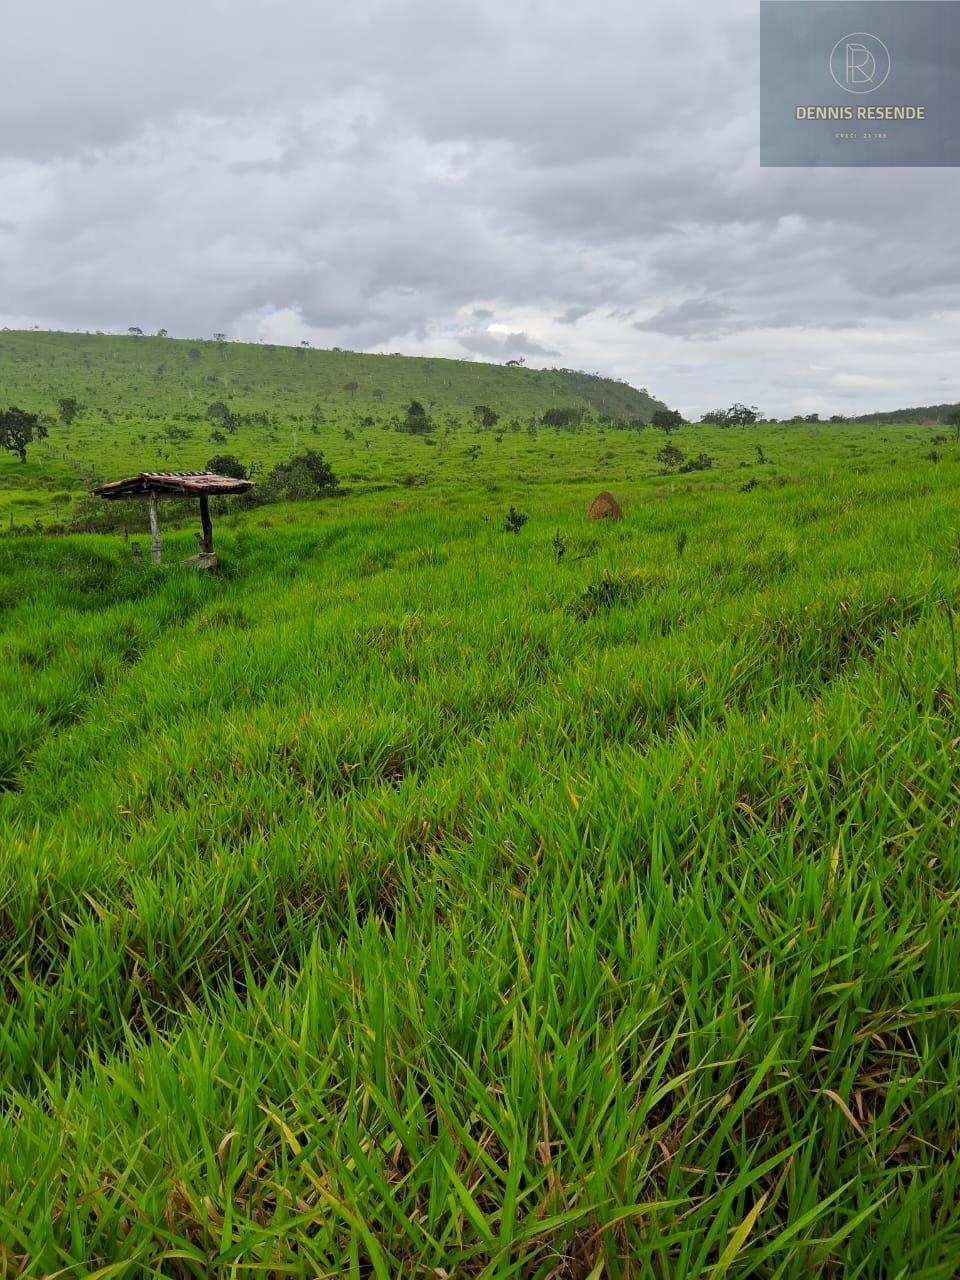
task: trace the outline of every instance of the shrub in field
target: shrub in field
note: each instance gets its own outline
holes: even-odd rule
[[[578,425],[583,421],[585,410],[580,406],[549,408],[543,415],[542,419],[543,425],[554,427],[570,427]]]
[[[520,530],[528,520],[528,516],[524,513],[520,512],[512,504],[505,518],[504,530],[518,534]]]
[[[685,460],[685,455],[677,446],[668,443],[656,453],[656,460],[660,462],[664,473],[668,473],[681,467]]]
[[[215,401],[208,405],[206,416],[210,421],[216,424],[218,429],[233,434],[238,430],[242,416],[235,413],[222,401]]]
[[[687,458],[679,468],[679,472],[686,473],[710,469],[712,468],[714,459],[708,454],[702,452],[694,458]]]
[[[338,487],[338,478],[321,452],[309,449],[275,465],[258,487],[261,501],[278,500],[296,501],[334,494]]]
[[[221,455],[217,454],[207,460],[205,469],[211,473],[241,479],[249,479],[249,474],[245,465],[235,455],[225,454]]]
[[[605,570],[596,582],[590,585],[571,606],[572,615],[580,620],[587,620],[599,612],[633,603],[638,597],[644,585],[643,579],[635,573],[626,571],[616,572]]]
[[[397,430],[404,433],[422,435],[427,434],[435,429],[429,418],[423,404],[416,400],[411,400],[407,406],[404,418],[397,423]]]

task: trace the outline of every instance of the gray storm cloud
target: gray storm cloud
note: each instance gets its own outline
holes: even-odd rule
[[[785,170],[759,169],[756,6],[743,0],[651,7],[624,3],[404,3],[367,0],[337,9],[296,0],[221,0],[136,7],[110,0],[37,2],[4,13],[5,46],[11,51],[0,86],[0,323],[90,329],[159,328],[187,337],[223,330],[235,337],[498,359],[524,354],[531,362],[591,368],[644,385],[690,415],[738,398],[780,413],[816,408],[846,411],[960,396],[952,359],[960,334],[955,298],[960,248],[956,172],[944,170]]]

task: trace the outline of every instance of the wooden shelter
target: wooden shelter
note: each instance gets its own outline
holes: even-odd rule
[[[160,564],[160,542],[158,516],[158,503],[160,496],[198,497],[202,532],[198,539],[200,554],[197,562],[208,565],[214,563],[212,525],[209,509],[209,497],[243,493],[254,487],[252,481],[205,472],[142,472],[132,477],[101,485],[93,491],[106,500],[150,499],[151,556],[154,564]]]
[[[622,515],[620,505],[610,492],[603,491],[597,496],[590,506],[587,517],[591,520],[599,520],[604,519],[616,522],[620,520]]]

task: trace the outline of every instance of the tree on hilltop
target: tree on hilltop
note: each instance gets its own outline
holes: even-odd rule
[[[726,409],[720,409],[712,410],[702,415],[701,421],[723,427],[752,425],[761,419],[760,411],[757,406],[747,406],[738,402]]]

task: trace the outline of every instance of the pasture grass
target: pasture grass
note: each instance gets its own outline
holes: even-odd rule
[[[514,368],[461,361],[145,337],[6,331],[0,333],[0,382],[5,400],[44,416],[50,435],[28,449],[27,463],[0,451],[0,532],[68,525],[91,484],[147,470],[202,469],[211,457],[228,453],[263,471],[307,448],[319,449],[331,463],[345,495],[383,503],[414,497],[419,510],[426,499],[441,505],[470,495],[478,501],[525,505],[533,492],[541,508],[557,491],[589,500],[604,488],[627,495],[655,484],[667,494],[687,489],[737,492],[746,483],[768,488],[804,479],[864,473],[926,461],[929,467],[955,468],[960,449],[940,424],[762,424],[747,431],[696,425],[669,437],[692,459],[704,452],[714,460],[710,471],[665,478],[656,455],[666,441],[660,431],[628,429],[629,422],[649,422],[660,401],[621,382],[571,371]],[[428,435],[408,435],[395,428],[411,398],[424,404],[434,429]],[[576,430],[544,426],[543,414],[558,407],[583,410],[584,420]],[[80,401],[81,412],[69,426],[59,419],[58,400],[66,395]],[[473,410],[487,404],[500,415],[495,427],[481,430]],[[233,417],[230,426],[208,412],[217,404]]]
[[[164,535],[165,564],[135,572],[121,537],[0,539],[0,1275],[618,1277],[952,1277],[960,1254],[958,845],[957,515],[949,465],[914,464],[862,473],[832,470],[750,492],[640,489],[619,526],[586,525],[587,486],[545,486],[522,496],[529,522],[514,535],[489,496],[419,494],[242,513],[217,524],[221,572],[204,576],[177,563],[193,548],[190,530]]]

